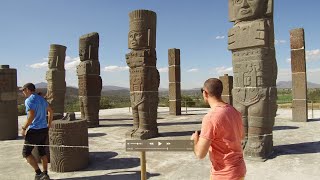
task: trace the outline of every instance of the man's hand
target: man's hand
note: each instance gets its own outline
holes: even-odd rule
[[[21,133],[22,137],[25,137],[26,135],[26,129],[22,129]]]
[[[199,140],[199,136],[198,131],[195,131],[195,133],[193,133],[190,139],[190,140],[194,140],[194,144],[197,144]]]

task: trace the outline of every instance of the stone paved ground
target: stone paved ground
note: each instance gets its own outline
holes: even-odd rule
[[[247,174],[246,179],[253,180],[259,179],[282,180],[284,179],[297,180],[305,179],[312,180],[320,179],[320,112],[319,110],[314,113],[314,117],[318,118],[305,123],[290,122],[291,116],[291,110],[287,109],[279,109],[274,130],[274,148],[275,152],[273,158],[265,162],[254,162],[246,160],[247,168]],[[132,126],[132,120],[128,108],[102,110],[100,113],[101,127],[89,129],[90,163],[88,168],[81,171],[62,173],[49,172],[52,179],[81,180],[89,179],[131,180],[140,179],[140,163],[139,159],[140,155],[138,152],[125,152],[125,133],[128,128]],[[147,170],[149,179],[154,180],[204,180],[209,179],[209,161],[207,157],[203,160],[196,160],[192,152],[147,152]],[[189,109],[187,114],[177,117],[168,115],[168,108],[159,108],[159,130],[161,133],[161,137],[157,138],[162,140],[169,139],[188,139],[194,130],[200,129],[202,116],[206,113],[208,109]],[[31,168],[21,156],[21,150],[23,141],[20,136],[18,140],[0,141],[0,180],[14,179],[15,180],[34,179],[34,173]],[[25,116],[19,116],[19,125],[25,120]]]

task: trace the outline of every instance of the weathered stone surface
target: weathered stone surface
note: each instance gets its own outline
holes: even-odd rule
[[[46,98],[51,107],[56,115],[57,116],[63,116],[64,110],[64,105],[66,88],[65,75],[65,70],[64,66],[65,62],[66,50],[67,48],[64,46],[56,44],[51,44],[50,47],[48,59],[49,59],[48,63],[48,67],[49,69],[46,73],[46,79],[48,83],[47,87],[47,91]]]
[[[181,115],[181,100],[169,100],[169,114],[172,115]]]
[[[304,99],[293,99],[292,104],[292,121],[297,122],[306,122],[308,118],[307,103],[308,102]]]
[[[168,52],[168,62],[169,66],[175,65],[179,65],[180,67],[180,49],[172,48],[174,49],[169,49]]]
[[[297,50],[291,50],[291,67],[292,73],[302,72],[306,72],[306,64],[305,49],[301,49]]]
[[[302,28],[297,28],[299,29],[294,29],[290,31],[290,43],[291,49],[303,49],[301,48],[305,49],[304,31],[304,29]]]
[[[169,100],[181,100],[181,83],[175,82],[171,83],[169,83]]]
[[[180,65],[173,65],[169,66],[169,82],[181,82],[181,70]]]
[[[232,97],[233,81],[233,76],[229,76],[228,74],[223,75],[225,76],[220,76],[219,78],[221,81],[223,85],[222,100],[227,103],[232,105],[233,104],[232,101]]]
[[[232,51],[234,78],[232,94],[233,98],[233,104],[237,110],[241,112],[243,116],[243,122],[245,134],[246,135],[242,143],[246,157],[255,160],[265,160],[271,155],[273,147],[272,136],[272,128],[274,124],[274,119],[277,109],[276,101],[277,95],[276,85],[277,73],[277,66],[275,57],[274,40],[273,9],[273,0],[258,0],[254,1],[244,0],[241,1],[229,0],[229,17],[230,21],[234,22],[234,27],[229,30],[228,37],[228,49]]]
[[[129,130],[126,134],[127,137],[137,139],[147,139],[159,136],[158,135],[157,120],[157,111],[159,98],[158,97],[158,91],[160,80],[160,76],[156,66],[156,13],[148,10],[136,10],[129,13],[130,22],[129,23],[128,46],[131,51],[130,53],[126,54],[126,62],[129,67],[130,77],[130,95],[133,118],[133,128]]]
[[[50,147],[51,157],[50,155],[51,166],[51,170],[57,172],[67,172],[79,170],[86,168],[88,166],[89,158],[89,148],[84,148],[88,146],[88,134],[87,123],[85,120],[71,121],[57,120],[52,122],[52,128],[49,129],[49,144],[53,146]],[[80,147],[60,147],[62,146],[82,146]]]
[[[16,139],[18,136],[18,124],[17,99],[17,70],[12,68],[11,69],[9,65],[0,65],[0,140],[7,140]]]
[[[290,31],[291,57],[292,80],[293,101],[292,106],[292,120],[295,121],[302,122],[306,122],[308,118],[307,95],[307,87],[306,64],[305,46],[304,33],[304,29],[300,28],[299,29],[295,29]]]
[[[79,49],[80,63],[77,67],[78,82],[79,88],[79,96],[81,115],[81,119],[88,121],[88,127],[99,127],[99,118],[100,100],[102,85],[102,80],[100,76],[100,66],[98,54],[99,48],[99,34],[95,32],[87,34],[80,37],[79,42]]]

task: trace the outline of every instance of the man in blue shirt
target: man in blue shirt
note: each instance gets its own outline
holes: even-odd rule
[[[45,147],[40,145],[45,145],[46,141],[48,137],[48,129],[51,125],[53,114],[53,112],[48,103],[43,97],[35,93],[35,86],[31,83],[27,83],[20,89],[27,98],[25,101],[26,111],[27,115],[27,119],[26,123],[22,127],[22,134],[25,138],[25,144],[23,148],[23,157],[27,159],[28,163],[33,167],[36,173],[35,180],[39,179],[44,180],[50,179],[47,173],[48,157],[46,156]],[[38,150],[41,157],[43,167],[43,171],[42,173],[34,157],[31,153],[34,147],[26,144],[33,144],[38,146]],[[48,122],[46,117],[48,111]]]

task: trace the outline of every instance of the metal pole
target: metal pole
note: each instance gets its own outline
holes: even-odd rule
[[[187,110],[187,101],[185,101],[185,103],[186,115],[188,113]]]
[[[314,109],[313,104],[313,99],[311,102],[312,115],[312,119],[314,118],[314,114],[313,107]]]
[[[140,163],[141,165],[141,180],[145,180],[147,179],[146,172],[146,153],[145,151],[141,151]]]

